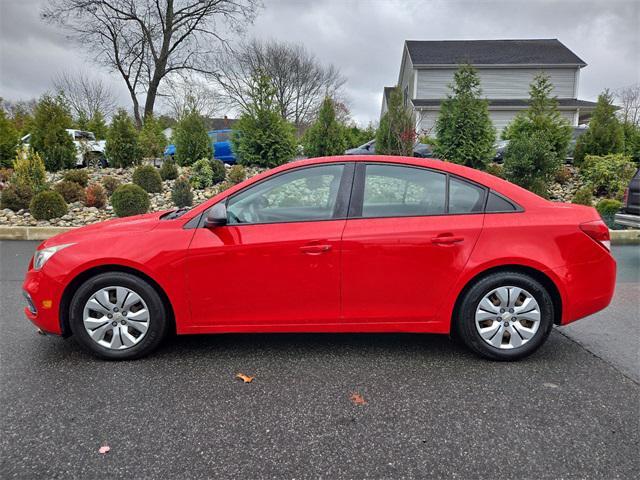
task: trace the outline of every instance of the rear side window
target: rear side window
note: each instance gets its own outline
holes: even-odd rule
[[[484,206],[485,194],[485,189],[481,187],[462,180],[450,176],[449,193],[449,214],[458,214],[482,212]]]
[[[387,165],[366,165],[362,218],[436,215],[445,213],[446,175],[428,170],[401,166]]]
[[[498,195],[490,191],[485,211],[488,213],[492,213],[509,212],[516,211],[516,206],[506,199]]]

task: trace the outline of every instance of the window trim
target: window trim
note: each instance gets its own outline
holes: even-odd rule
[[[355,166],[353,162],[330,162],[311,165],[307,165],[285,170],[269,176],[243,188],[233,194],[228,196],[221,200],[227,207],[229,200],[238,195],[267,181],[286,174],[302,170],[328,166],[342,165],[344,167],[332,215],[330,218],[322,219],[296,220],[273,222],[261,222],[228,224],[224,226],[237,227],[259,225],[275,225],[297,223],[324,222],[338,220],[346,220],[350,202],[351,192],[353,187]],[[208,211],[220,202],[217,202],[202,213],[198,224],[198,228],[203,228]]]

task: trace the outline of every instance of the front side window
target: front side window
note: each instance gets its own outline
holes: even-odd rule
[[[267,223],[328,220],[332,218],[334,211],[344,167],[341,163],[307,168],[302,168],[275,176],[243,191],[229,199],[227,204],[228,224]]]
[[[446,175],[428,170],[401,166],[383,165],[366,165],[362,217],[382,217],[436,215],[445,213]]]

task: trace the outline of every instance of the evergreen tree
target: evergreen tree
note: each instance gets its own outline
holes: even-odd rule
[[[481,99],[480,79],[472,65],[461,65],[454,75],[454,83],[450,86],[451,92],[442,103],[439,116],[436,122],[435,129],[437,140],[434,150],[435,156],[460,164],[475,168],[483,169],[488,161],[493,157],[494,151],[495,131],[488,113],[488,102]]]
[[[87,121],[87,130],[94,133],[97,140],[106,140],[108,132],[108,127],[106,123],[105,119],[103,115],[100,111],[96,111],[91,118]]]
[[[16,156],[17,147],[20,139],[17,130],[11,120],[7,118],[4,109],[0,107],[0,168],[9,168],[11,167]]]
[[[36,107],[32,124],[30,144],[32,148],[42,156],[47,170],[53,171],[75,167],[77,151],[70,134],[65,130],[72,127],[73,121],[69,110],[61,96],[54,97],[46,95],[41,98]]]
[[[304,147],[305,155],[309,157],[318,157],[340,155],[344,153],[346,146],[345,128],[337,119],[333,100],[329,97],[325,97],[320,109],[316,120],[305,133],[304,138]]]
[[[176,127],[174,134],[174,142],[176,150],[175,159],[178,164],[182,166],[191,165],[196,161],[203,158],[210,159],[213,155],[211,140],[208,134],[202,118],[197,111],[193,110],[180,119]]]
[[[293,158],[296,152],[296,141],[293,126],[284,120],[278,111],[274,101],[275,92],[270,80],[266,75],[260,74],[253,79],[250,89],[253,101],[245,110],[234,127],[232,138],[233,146],[241,164],[271,168],[285,163]]]
[[[382,116],[376,136],[376,153],[383,155],[413,156],[413,151],[416,135],[414,124],[414,120],[408,109],[406,109],[403,103],[403,95],[399,87],[395,87],[390,93],[387,112]]]
[[[371,140],[376,138],[377,128],[370,122],[366,128],[361,128],[354,124],[346,127],[345,128],[346,148],[353,148],[358,147],[366,143]]]
[[[139,164],[142,157],[138,139],[138,134],[134,124],[127,112],[123,109],[119,109],[113,118],[107,136],[105,154],[110,164],[115,167],[121,168],[128,167],[134,164]]]
[[[140,132],[139,137],[140,144],[142,151],[144,157],[154,158],[161,157],[164,151],[166,144],[166,138],[162,131],[162,128],[159,122],[155,119],[153,115],[148,115],[144,120],[143,127]]]
[[[574,164],[581,165],[586,155],[592,155],[603,156],[609,154],[622,152],[624,148],[624,135],[623,128],[616,115],[616,108],[613,103],[613,97],[606,89],[598,98],[597,103],[587,130],[583,135],[579,137],[574,154]]]
[[[631,157],[636,163],[640,163],[640,127],[628,121],[622,124],[624,135],[624,154]]]
[[[89,120],[84,112],[80,112],[75,122],[75,128],[80,130],[87,131],[88,129],[88,124]]]

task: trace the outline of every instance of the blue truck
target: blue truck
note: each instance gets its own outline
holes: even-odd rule
[[[224,129],[222,130],[213,130],[208,132],[211,142],[212,148],[214,152],[214,158],[228,164],[236,164],[236,156],[232,150],[231,141],[231,137],[232,129]],[[166,157],[175,155],[176,149],[174,144],[170,144],[165,148],[164,155]]]

